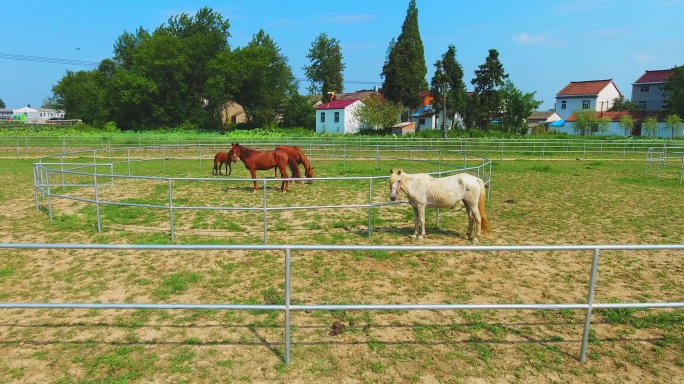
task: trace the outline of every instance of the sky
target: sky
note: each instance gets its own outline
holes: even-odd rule
[[[302,67],[311,64],[306,57],[313,42],[322,32],[339,41],[343,56],[345,93],[382,86],[381,73],[390,41],[400,35],[409,0],[288,1],[266,0],[164,0],[129,0],[107,1],[77,0],[0,0],[4,14],[0,30],[0,97],[8,108],[40,107],[52,91],[52,87],[69,71],[93,70],[102,59],[112,58],[115,40],[125,32],[134,32],[141,27],[151,32],[168,21],[170,17],[185,13],[193,16],[202,7],[209,7],[230,21],[229,45],[233,48],[245,46],[261,28],[270,35],[288,61],[303,94],[308,86]],[[456,49],[456,59],[462,65],[467,89],[471,91],[475,70],[484,63],[490,49],[496,49],[504,69],[517,88],[526,93],[535,92],[535,99],[543,102],[539,110],[553,109],[556,95],[568,82],[612,79],[625,97],[631,98],[631,85],[647,70],[667,69],[684,64],[684,33],[682,27],[684,0],[520,0],[463,1],[459,0],[416,0],[419,28],[424,48],[428,85],[434,72],[434,64],[453,44]]]

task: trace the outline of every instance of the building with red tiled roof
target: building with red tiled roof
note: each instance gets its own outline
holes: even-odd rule
[[[341,99],[322,103],[315,108],[316,112],[316,133],[338,133],[342,134],[349,133],[357,133],[360,128],[360,123],[355,115],[356,110],[364,105],[359,99]]]
[[[642,130],[644,121],[647,117],[655,118],[658,124],[657,132],[655,132],[655,137],[671,138],[672,132],[664,127],[667,113],[663,112],[633,111],[612,111],[610,112],[596,112],[596,117],[606,119],[608,123],[608,127],[607,131],[594,133],[595,134],[613,136],[641,136],[645,134]],[[567,124],[561,128],[555,128],[556,131],[570,134],[574,134],[574,123],[576,119],[575,113],[564,120]],[[619,124],[624,116],[629,116],[635,124],[630,132],[625,132],[624,128]],[[681,137],[683,132],[676,132],[674,137]]]
[[[614,99],[623,96],[611,78],[604,80],[578,81],[571,82],[562,89],[556,96],[556,111],[563,119],[567,119],[575,110],[587,110],[606,111],[611,108]]]
[[[667,79],[674,73],[674,69],[667,69],[665,70],[648,70],[635,81],[632,85],[631,101],[639,105],[642,110],[649,111],[658,111],[667,110],[667,100],[670,94],[664,94],[662,88]]]

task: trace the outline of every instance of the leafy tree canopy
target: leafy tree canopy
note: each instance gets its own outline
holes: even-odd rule
[[[678,115],[680,118],[684,118],[684,66],[675,66],[672,76],[670,76],[664,84],[663,91],[669,93],[668,102],[668,107],[671,112]]]
[[[343,73],[345,67],[339,41],[334,38],[329,38],[326,33],[321,33],[312,44],[309,52],[306,57],[310,60],[311,65],[303,67],[306,77],[310,82],[309,91],[311,95],[321,93],[325,95],[329,92],[344,92],[343,84],[344,80]]]

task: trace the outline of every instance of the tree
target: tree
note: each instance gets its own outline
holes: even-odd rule
[[[505,84],[505,80],[509,75],[505,73],[503,65],[499,60],[499,52],[495,49],[490,49],[487,57],[485,63],[479,66],[479,69],[475,70],[475,77],[471,82],[474,86],[474,94],[477,97],[471,98],[472,106],[471,111],[474,115],[469,118],[477,127],[482,129],[487,127],[494,120],[499,119],[503,109],[502,102],[498,89]]]
[[[343,73],[345,66],[342,61],[343,57],[338,39],[328,38],[327,33],[321,33],[311,45],[309,52],[306,57],[310,60],[311,65],[303,67],[307,78],[311,83],[309,89],[310,94],[322,93],[325,97],[329,92],[343,92],[343,84],[344,80]]]
[[[383,79],[382,89],[385,99],[413,110],[417,109],[420,105],[421,99],[418,91],[427,89],[428,85],[426,80],[427,68],[425,63],[424,50],[418,26],[418,11],[415,0],[410,0],[405,19],[399,37],[391,40],[381,75]]]
[[[623,115],[620,120],[618,124],[623,129],[625,133],[626,134],[623,135],[628,136],[634,127],[635,123],[633,118],[631,116],[627,115]]]
[[[608,118],[601,118],[592,110],[576,110],[572,112],[576,120],[572,123],[574,133],[581,136],[589,135],[596,132],[605,132],[609,129],[610,121]]]
[[[613,99],[611,108],[607,111],[636,111],[640,110],[639,104],[638,104],[626,99],[624,96],[620,96]]]
[[[671,130],[671,134],[673,135],[671,137],[673,140],[676,134],[681,132],[682,126],[682,120],[678,115],[674,114],[671,114],[666,117],[665,124],[665,128]]]
[[[245,47],[236,49],[234,52],[231,72],[240,85],[235,88],[234,101],[243,106],[247,115],[248,120],[253,127],[262,127],[276,124],[276,108],[284,104],[290,95],[296,92],[297,85],[286,57],[282,55],[279,48],[267,33],[261,29]]]
[[[684,118],[684,66],[675,66],[673,69],[673,73],[665,82],[662,92],[669,93],[668,102],[668,108],[672,113],[677,114],[680,118]]]
[[[528,130],[527,118],[543,103],[534,99],[536,92],[528,93],[524,93],[516,88],[511,80],[507,80],[499,90],[499,96],[502,102],[501,125],[500,123],[501,130],[510,133],[522,135],[526,134]]]
[[[0,100],[0,108],[4,109],[5,108],[6,108],[5,102],[1,99]]]
[[[310,98],[299,94],[296,92],[291,95],[287,102],[281,125],[285,127],[301,127],[315,130],[315,110]]]
[[[354,115],[365,128],[380,130],[393,126],[399,121],[399,117],[402,111],[402,107],[392,102],[386,102],[378,95],[373,95],[364,100],[364,106],[356,110]]]
[[[645,118],[642,126],[642,130],[646,133],[647,136],[655,136],[658,130],[659,126],[659,124],[656,118],[652,116],[650,116]]]
[[[103,62],[97,69],[89,71],[76,71],[78,72],[67,71],[65,76],[56,83],[52,88],[53,95],[50,99],[54,102],[54,106],[58,109],[62,109],[68,114],[69,118],[82,120],[86,123],[95,126],[101,126],[111,120],[110,95],[108,89],[110,80],[103,71]]]
[[[464,74],[462,66],[456,59],[456,50],[453,45],[449,45],[447,52],[443,54],[441,59],[434,64],[435,68],[435,72],[431,81],[431,94],[433,97],[433,108],[438,112],[444,112],[443,128],[445,128],[445,121],[447,116],[452,116],[457,112],[463,114],[465,110],[467,95],[466,86],[463,80]],[[446,131],[444,131],[442,136],[446,137]]]

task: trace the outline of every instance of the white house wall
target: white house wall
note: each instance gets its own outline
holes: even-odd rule
[[[344,115],[343,113],[344,119],[344,133],[359,133],[360,121],[356,118],[355,113],[360,106],[364,104],[359,101],[357,101],[345,108]]]
[[[343,109],[317,110],[316,113],[316,133],[342,134],[347,133],[357,133],[359,130],[360,122],[354,115],[356,110],[364,104],[359,101],[357,101]],[[340,112],[340,121],[336,123],[334,121],[334,112]],[[325,123],[321,123],[320,119],[321,113],[325,114]]]

